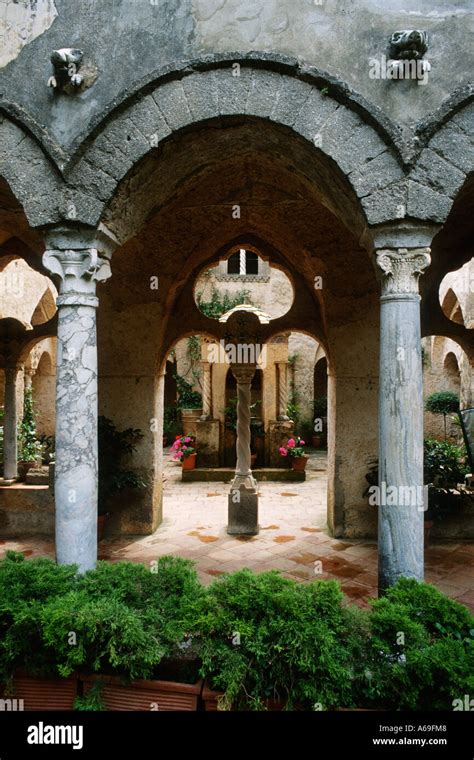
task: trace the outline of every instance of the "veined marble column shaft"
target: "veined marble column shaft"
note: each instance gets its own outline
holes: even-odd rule
[[[18,372],[20,368],[17,366],[7,366],[4,371],[5,380],[4,403],[4,429],[3,456],[4,460],[3,471],[4,479],[9,480],[16,478],[18,474],[17,465],[18,448],[17,439],[17,430],[18,417],[16,388]]]
[[[56,557],[60,564],[77,564],[81,573],[95,567],[97,556],[97,508],[98,486],[97,409],[97,360],[96,315],[98,300],[95,294],[97,281],[110,277],[110,263],[94,248],[47,250],[42,261],[50,271],[61,278],[60,293],[57,300],[58,312],[56,399],[55,507],[56,511]]]
[[[236,450],[237,454],[236,475],[233,485],[233,489],[240,488],[243,484],[248,488],[256,488],[255,480],[252,475],[251,466],[251,432],[250,427],[251,413],[250,409],[251,403],[251,384],[255,371],[255,365],[232,365],[232,371],[237,383],[237,433]]]
[[[418,293],[418,279],[430,262],[429,248],[403,249],[379,249],[376,259],[382,286],[380,321],[379,459],[379,495],[392,493],[389,504],[379,503],[379,587],[381,591],[397,582],[401,576],[423,579],[423,408],[420,309],[420,297]]]

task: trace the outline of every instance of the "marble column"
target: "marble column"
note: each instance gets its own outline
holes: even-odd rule
[[[287,362],[277,362],[278,370],[278,421],[286,421],[290,419],[287,414],[288,404],[288,374],[287,370],[288,366]]]
[[[212,396],[211,373],[211,364],[208,362],[202,361],[203,375],[202,397],[203,401],[203,412],[200,418],[203,422],[212,419]]]
[[[258,533],[258,503],[257,484],[251,470],[251,451],[250,447],[251,437],[250,423],[251,415],[250,411],[251,399],[251,383],[256,369],[256,365],[239,365],[233,364],[231,368],[237,383],[237,439],[236,446],[237,458],[236,473],[232,484],[228,502],[229,508],[227,533],[232,534],[241,534],[254,535]]]
[[[18,434],[17,381],[18,374],[20,367],[15,365],[11,365],[6,367],[4,371],[5,380],[4,393],[4,419],[3,423],[4,427],[3,456],[4,460],[3,471],[4,480],[11,480],[16,478],[18,474],[17,467],[18,446],[17,439]]]
[[[58,315],[56,394],[55,504],[56,514],[56,557],[60,564],[77,564],[81,573],[95,567],[97,556],[97,508],[98,486],[97,413],[97,363],[96,312],[98,305],[96,283],[110,277],[110,244],[100,236],[90,239],[90,233],[82,237],[79,231],[59,231],[46,237],[48,248],[43,257],[45,267],[60,278],[59,295],[57,301]]]
[[[381,283],[380,338],[379,429],[379,585],[380,591],[396,583],[401,576],[423,579],[423,523],[424,519],[423,488],[423,406],[420,316],[420,297],[418,293],[418,279],[430,262],[430,248],[387,248],[377,250],[376,262]]]

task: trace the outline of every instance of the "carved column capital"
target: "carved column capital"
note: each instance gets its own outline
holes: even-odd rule
[[[405,248],[383,249],[379,250],[376,255],[376,262],[379,276],[382,286],[382,296],[399,295],[418,295],[418,278],[429,265],[431,260],[429,247],[409,249]]]
[[[82,249],[66,249],[62,250],[48,249],[43,255],[43,264],[51,273],[59,276],[61,280],[60,295],[58,299],[58,306],[84,303],[84,297],[88,305],[97,306],[97,300],[95,296],[96,282],[107,280],[111,275],[109,256],[105,253],[100,252],[95,248],[86,248]]]
[[[231,367],[232,372],[238,384],[251,385],[256,369],[256,365],[252,364],[232,364]]]

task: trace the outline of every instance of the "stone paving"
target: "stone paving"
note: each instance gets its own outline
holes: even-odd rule
[[[328,535],[326,525],[326,454],[321,451],[312,451],[308,464],[307,479],[304,483],[260,483],[260,535],[249,538],[228,536],[226,530],[228,485],[221,483],[180,483],[181,468],[167,456],[165,465],[164,518],[162,525],[151,536],[105,540],[100,543],[100,558],[112,561],[124,560],[148,563],[165,554],[179,555],[195,561],[200,578],[205,584],[220,574],[248,567],[257,572],[278,568],[284,576],[305,583],[318,578],[334,578],[340,581],[343,590],[350,599],[364,606],[368,597],[376,595],[377,573],[377,547],[374,541],[333,539]],[[426,580],[474,610],[474,542],[437,542],[429,545],[425,552]],[[55,556],[52,540],[30,538],[0,542],[0,555],[9,548],[22,551],[28,556]]]

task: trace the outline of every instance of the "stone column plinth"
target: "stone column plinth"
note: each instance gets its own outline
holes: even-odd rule
[[[288,363],[286,362],[277,362],[278,372],[278,414],[277,419],[280,421],[286,421],[290,419],[287,414],[288,402],[288,382],[287,378],[288,372],[287,373]]]
[[[202,393],[203,405],[202,414],[200,419],[203,421],[210,420],[212,416],[212,396],[211,373],[211,363],[202,361],[203,377]]]
[[[91,246],[90,233],[82,239],[79,231],[60,230],[47,235],[48,248],[43,256],[43,262],[47,269],[59,277],[57,353],[56,397],[55,499],[56,519],[56,557],[59,564],[77,564],[81,573],[96,566],[97,552],[98,448],[97,441],[97,363],[96,312],[98,305],[96,294],[96,283],[110,277],[110,246],[102,238],[96,238]]]
[[[269,427],[266,437],[266,458],[269,467],[275,467],[285,469],[290,465],[289,458],[282,457],[279,452],[280,447],[286,446],[288,439],[292,437],[294,430],[294,422],[291,420],[271,421]]]
[[[4,371],[5,380],[4,399],[4,419],[3,423],[4,427],[3,456],[4,461],[3,470],[3,475],[5,480],[11,480],[16,478],[18,474],[17,465],[18,448],[17,441],[17,425],[18,419],[17,398],[17,394],[16,390],[18,374],[20,367],[14,366],[7,366]]]
[[[411,249],[401,248],[389,248],[378,250],[376,260],[382,287],[380,321],[379,455],[379,586],[381,591],[396,583],[401,576],[423,579],[423,408],[420,318],[420,297],[418,293],[418,278],[430,262],[429,247]]]
[[[252,474],[251,467],[251,452],[250,448],[251,436],[250,423],[251,383],[256,369],[255,365],[232,365],[232,371],[237,383],[237,440],[236,444],[237,458],[236,472],[228,499],[228,522],[227,533],[232,534],[241,534],[254,535],[258,533],[258,501],[257,484]]]

